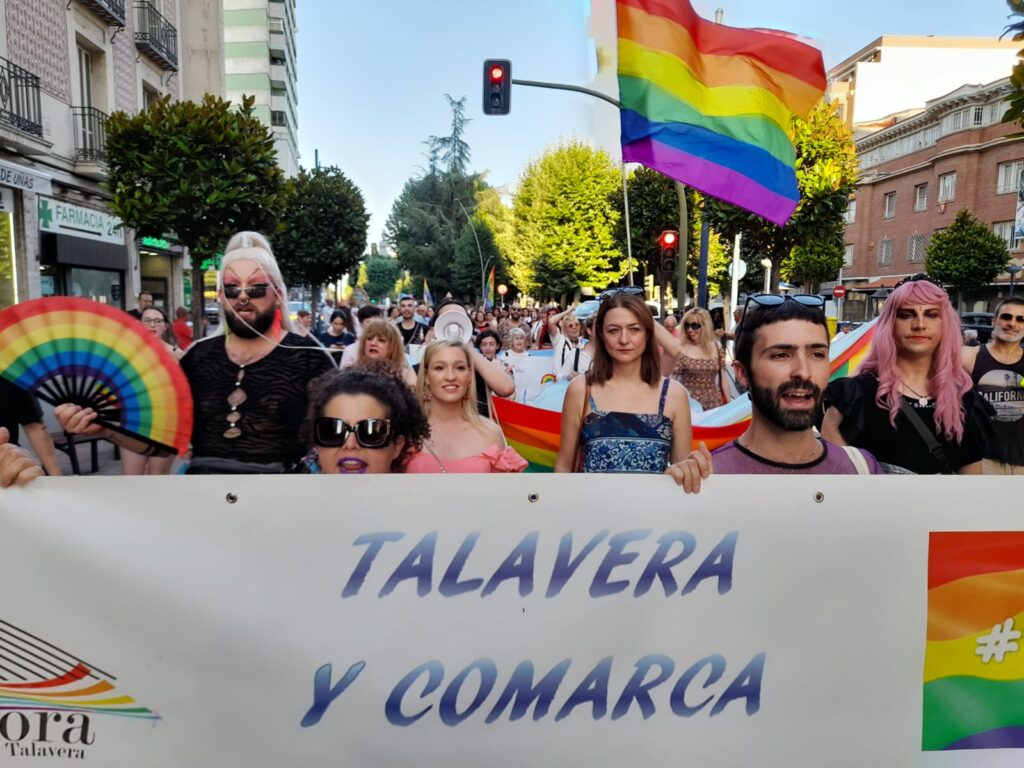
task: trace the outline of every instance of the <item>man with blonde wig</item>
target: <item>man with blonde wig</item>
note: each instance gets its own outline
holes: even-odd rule
[[[269,242],[256,232],[239,232],[228,242],[217,278],[217,290],[222,314],[221,333],[194,343],[180,362],[192,390],[194,409],[190,474],[248,474],[285,472],[297,466],[305,451],[299,433],[307,408],[307,383],[334,366],[329,354],[313,340],[295,332],[287,310],[287,291]],[[68,432],[99,434],[132,450],[122,437],[92,424],[96,413],[65,404],[54,411]]]

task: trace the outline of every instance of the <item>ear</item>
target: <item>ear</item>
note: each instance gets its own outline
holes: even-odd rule
[[[744,388],[749,389],[750,387],[747,373],[742,363],[734,360],[733,365],[734,373],[738,383],[742,384]]]

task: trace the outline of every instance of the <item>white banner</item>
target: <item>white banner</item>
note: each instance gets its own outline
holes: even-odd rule
[[[921,750],[931,531],[1024,530],[1016,478],[714,477],[698,497],[686,496],[666,476],[391,476],[387,477],[50,478],[0,495],[0,764],[60,767],[81,758],[96,766],[570,766],[1020,766],[1024,752],[1010,749]]]

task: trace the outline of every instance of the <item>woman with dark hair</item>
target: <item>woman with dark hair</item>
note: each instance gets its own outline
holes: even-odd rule
[[[848,444],[870,451],[890,472],[919,474],[980,474],[989,416],[986,403],[974,390],[971,378],[963,368],[961,360],[962,340],[960,322],[944,289],[920,274],[899,284],[883,306],[870,351],[854,377],[831,382],[826,391],[822,437],[840,445]]]
[[[496,358],[502,347],[500,335],[494,330],[488,329],[476,335],[473,343],[484,359],[502,368],[508,376],[514,386],[514,376],[510,367],[501,359]],[[489,396],[491,390],[479,372],[475,372],[477,396],[477,408],[482,417],[490,417]]]
[[[347,346],[356,342],[356,337],[351,316],[347,309],[339,307],[332,312],[328,327],[318,337],[322,344],[329,350],[342,350]]]
[[[609,291],[602,295],[595,322],[593,361],[585,377],[578,377],[571,382],[563,404],[560,448],[554,471],[670,473],[687,491],[699,489],[700,479],[710,474],[710,455],[702,444],[700,452],[691,451],[692,434],[689,403],[684,388],[678,383],[661,375],[659,356],[655,339],[656,325],[639,289],[626,288]],[[657,326],[664,338],[672,338],[663,327]]]
[[[429,433],[427,420],[413,392],[391,373],[387,372],[383,364],[376,370],[365,368],[349,368],[342,371],[330,371],[314,380],[309,386],[309,408],[302,435],[311,447],[303,463],[308,472],[316,474],[371,474],[404,472],[410,455],[418,450]]]

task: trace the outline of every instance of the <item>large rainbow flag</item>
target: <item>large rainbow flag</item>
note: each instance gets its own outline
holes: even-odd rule
[[[795,151],[788,133],[791,116],[806,117],[824,93],[826,83],[821,51],[781,32],[734,28],[709,22],[696,14],[688,0],[617,0],[619,97],[623,162],[637,162],[782,226],[787,222],[800,199],[795,172]]]
[[[519,403],[501,398],[492,398],[493,411],[508,441],[529,463],[528,472],[548,472],[553,471],[560,441],[561,406],[547,398],[541,398],[547,407]],[[704,442],[711,451],[738,437],[745,431],[750,415],[750,400],[744,395],[721,407],[693,415],[693,445]],[[863,325],[830,345],[831,379],[842,378],[853,374],[868,352],[874,334],[877,320]]]
[[[924,673],[923,750],[1024,748],[1024,639],[1024,532],[935,532],[930,535],[928,570],[928,618]]]

